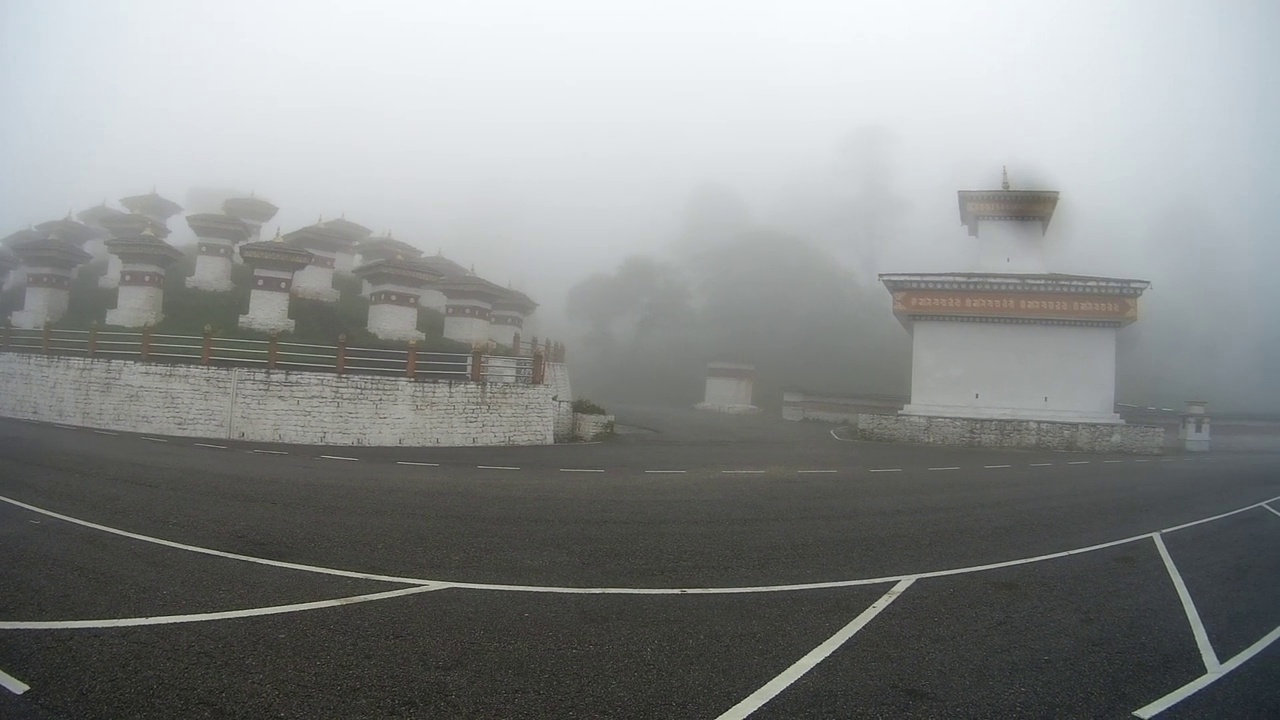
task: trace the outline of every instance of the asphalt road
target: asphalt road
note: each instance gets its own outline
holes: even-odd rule
[[[618,419],[649,429],[596,445],[519,448],[316,448],[138,436],[0,420],[0,685],[0,718],[545,718],[1125,717],[1162,699],[1177,699],[1159,718],[1280,718],[1280,581],[1280,454],[1218,454],[1146,458],[933,448],[847,442],[825,425],[636,408]]]

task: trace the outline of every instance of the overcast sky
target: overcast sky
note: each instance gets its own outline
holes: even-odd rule
[[[501,283],[514,281],[554,310],[571,282],[632,252],[667,248],[690,189],[710,179],[731,185],[765,213],[788,186],[826,173],[840,139],[856,127],[874,123],[893,129],[900,167],[894,181],[922,220],[885,260],[885,270],[930,270],[965,238],[955,210],[955,189],[994,187],[1005,163],[1016,181],[1052,186],[1064,193],[1054,243],[1071,246],[1058,269],[1143,276],[1152,247],[1138,240],[1153,220],[1184,201],[1208,210],[1224,232],[1221,251],[1244,268],[1275,258],[1280,71],[1280,3],[1206,0],[967,2],[429,2],[0,0],[0,72],[5,108],[0,146],[0,233],[152,188],[180,202],[196,186],[250,189],[280,205],[284,231],[344,212],[348,218],[452,257]]]

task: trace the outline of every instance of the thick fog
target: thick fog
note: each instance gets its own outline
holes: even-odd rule
[[[711,359],[754,361],[769,394],[784,386],[900,395],[908,392],[910,337],[893,318],[876,272],[970,270],[977,248],[958,221],[956,190],[997,188],[1005,165],[1015,188],[1054,188],[1063,194],[1046,239],[1052,271],[1151,279],[1138,322],[1121,332],[1119,400],[1168,406],[1199,395],[1225,410],[1280,412],[1280,287],[1270,275],[1280,264],[1280,155],[1275,128],[1280,127],[1280,5],[1269,0],[1082,2],[440,2],[194,1],[71,2],[6,0],[0,6],[0,77],[6,105],[0,142],[0,234],[153,188],[192,211],[210,210],[225,193],[253,191],[282,208],[264,234],[339,215],[452,258],[498,284],[512,284],[538,300],[537,333],[566,339],[581,391],[603,398],[700,399],[701,363]],[[171,242],[193,239],[177,217]]]

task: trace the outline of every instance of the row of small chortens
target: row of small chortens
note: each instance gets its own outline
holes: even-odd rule
[[[369,302],[367,329],[384,340],[419,341],[426,339],[417,328],[419,311],[423,306],[444,315],[443,337],[477,346],[489,343],[511,346],[538,305],[525,294],[487,281],[441,254],[426,257],[421,250],[388,234],[381,236],[344,217],[314,223],[263,242],[260,228],[277,214],[278,207],[253,195],[225,200],[221,213],[194,213],[184,217],[197,239],[195,268],[185,285],[196,290],[217,293],[233,291],[232,266],[242,262],[252,269],[248,309],[239,319],[240,328],[269,332],[291,332],[295,326],[288,313],[293,297],[333,304],[341,295],[334,283],[335,274],[353,275],[362,281],[362,294]],[[15,232],[0,240],[0,278],[7,287],[25,286],[24,305],[8,319],[17,328],[37,328],[60,321],[68,309],[72,281],[81,267],[96,256],[107,255],[108,268],[98,285],[117,289],[117,306],[106,313],[106,324],[134,328],[157,324],[162,318],[165,270],[184,254],[168,242],[170,218],[183,212],[181,206],[153,192],[119,200],[127,212],[102,205]]]

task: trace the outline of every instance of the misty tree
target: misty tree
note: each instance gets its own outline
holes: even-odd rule
[[[736,191],[725,185],[709,182],[703,184],[694,190],[684,207],[681,232],[677,240],[677,254],[696,253],[718,244],[729,241],[750,228],[752,224],[751,215],[746,203]]]

